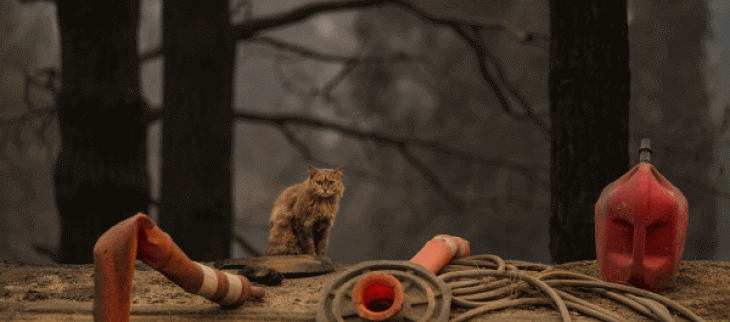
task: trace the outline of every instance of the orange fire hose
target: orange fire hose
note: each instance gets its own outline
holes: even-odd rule
[[[400,280],[389,274],[375,271],[360,278],[353,288],[352,296],[356,313],[361,317],[370,321],[383,321],[396,315],[403,309],[404,293]],[[470,256],[469,242],[461,238],[447,235],[438,235],[425,244],[423,248],[409,261],[422,266],[435,275],[454,258]]]
[[[93,312],[95,322],[128,322],[129,318],[132,281],[135,259],[139,259],[159,271],[169,279],[181,287],[187,292],[203,296],[227,308],[239,307],[250,297],[258,298],[263,296],[264,288],[252,286],[246,277],[231,274],[191,261],[172,240],[168,234],[164,232],[145,214],[140,213],[119,223],[104,233],[97,242],[94,248],[95,280],[95,292]]]

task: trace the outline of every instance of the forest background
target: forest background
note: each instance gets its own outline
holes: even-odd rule
[[[337,262],[354,263],[368,259],[409,259],[428,239],[443,232],[471,240],[473,253],[492,253],[505,258],[550,263],[548,222],[550,218],[550,150],[548,85],[550,16],[547,2],[526,0],[488,2],[475,1],[421,1],[418,5],[433,14],[495,26],[482,34],[498,81],[520,93],[526,102],[520,109],[506,110],[482,77],[474,50],[448,27],[426,22],[405,9],[382,7],[323,14],[240,42],[236,45],[232,110],[239,115],[233,127],[231,170],[233,226],[231,256],[260,255],[266,248],[268,215],[274,198],[284,187],[305,180],[307,163],[322,167],[345,166],[345,196],[332,233],[328,255]],[[653,163],[689,200],[691,214],[684,259],[730,260],[730,214],[730,180],[725,169],[730,161],[727,127],[730,119],[730,11],[722,0],[629,1],[628,11],[631,81],[630,122],[631,165],[638,161],[638,141],[645,136],[653,140]],[[60,86],[61,50],[56,6],[53,2],[0,0],[0,184],[0,260],[48,263],[59,246],[60,232],[52,174],[60,147],[58,122],[54,107]],[[141,0],[138,34],[141,96],[152,111],[163,106],[163,60],[159,54],[163,34],[161,1]],[[334,128],[255,121],[254,116],[290,116],[332,124],[363,133],[431,142],[481,156],[477,161],[423,146],[405,150],[371,138],[346,135]],[[150,213],[156,219],[161,192],[162,122],[155,121],[146,128]],[[231,22],[278,14],[313,1],[231,1]]]

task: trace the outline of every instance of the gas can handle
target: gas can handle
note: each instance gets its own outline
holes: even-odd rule
[[[651,159],[652,150],[650,146],[650,139],[644,137],[641,141],[641,146],[639,150],[640,158],[640,162],[643,162],[650,163]]]

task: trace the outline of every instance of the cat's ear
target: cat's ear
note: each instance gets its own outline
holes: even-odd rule
[[[317,170],[314,166],[310,165],[308,165],[308,169],[309,175],[310,178],[314,176],[315,174],[316,176]]]
[[[343,171],[343,166],[339,166],[339,167],[332,171],[332,173],[338,180],[341,176]]]

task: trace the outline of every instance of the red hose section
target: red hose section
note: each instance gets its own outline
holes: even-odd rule
[[[259,287],[252,286],[245,277],[227,273],[200,264],[190,260],[172,240],[168,234],[164,232],[146,215],[140,213],[119,223],[104,233],[97,242],[94,249],[95,279],[95,296],[93,312],[95,322],[129,322],[131,290],[135,259],[139,259],[151,266],[188,292],[201,295],[224,306],[235,307],[242,305],[249,296],[262,297],[265,290]]]

